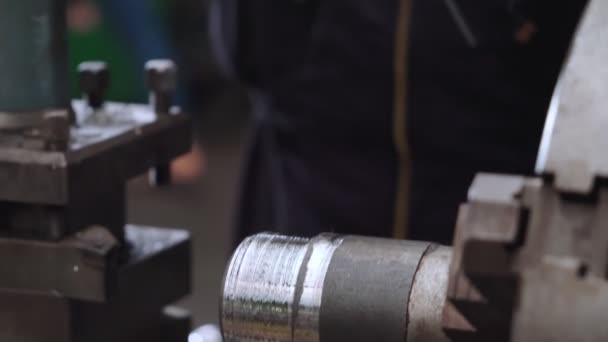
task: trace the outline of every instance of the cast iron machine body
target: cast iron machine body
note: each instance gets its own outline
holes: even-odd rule
[[[0,23],[0,69],[3,75],[0,81],[0,275],[0,340],[9,342],[186,341],[190,324],[188,312],[168,306],[190,292],[190,236],[185,230],[128,225],[126,221],[126,181],[151,169],[156,185],[168,181],[168,162],[189,150],[191,132],[188,118],[170,103],[176,85],[176,66],[169,60],[150,61],[145,67],[146,82],[150,90],[150,103],[146,105],[106,102],[104,95],[110,84],[110,69],[104,62],[84,62],[79,67],[80,85],[84,99],[71,101],[69,97],[65,0],[0,1],[0,9],[3,19]]]

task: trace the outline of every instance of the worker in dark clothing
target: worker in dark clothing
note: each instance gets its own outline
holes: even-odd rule
[[[372,1],[239,1],[242,27],[237,60],[237,73],[252,89],[254,128],[249,148],[238,221],[239,237],[262,230],[277,230],[283,233],[308,236],[327,231],[347,232],[370,235],[390,236],[392,232],[393,202],[397,169],[391,134],[392,115],[393,51],[396,0],[386,0],[387,6],[378,6]]]
[[[502,0],[484,1],[462,0],[422,0],[413,2],[410,33],[408,99],[409,138],[412,158],[412,172],[409,234],[417,239],[451,243],[458,205],[465,201],[468,188],[477,172],[532,174],[549,103],[560,68],[585,1],[568,1]]]
[[[237,227],[239,238],[264,230],[272,230],[287,234],[310,236],[326,231],[379,236],[393,236],[396,223],[408,226],[408,238],[451,243],[458,204],[463,201],[474,174],[480,171],[515,173],[531,173],[549,99],[578,14],[571,8],[552,6],[551,11],[535,13],[537,7],[508,0],[422,0],[416,1],[396,0],[254,1],[220,0],[212,14],[221,21],[211,21],[218,54],[228,72],[247,83],[251,90],[254,116],[254,126],[246,165]],[[410,175],[409,208],[396,204],[399,175]],[[395,222],[395,207],[410,214],[408,222]],[[403,146],[395,146],[395,140],[408,142],[408,156],[403,156]],[[402,81],[407,81],[406,89],[394,88]],[[405,55],[399,53],[399,44],[406,44]],[[408,164],[398,162],[407,157]]]

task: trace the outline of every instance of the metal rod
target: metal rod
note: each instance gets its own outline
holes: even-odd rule
[[[451,248],[435,246],[431,243],[325,234],[309,239],[268,234],[261,234],[246,239],[236,251],[226,271],[223,288],[221,311],[222,329],[225,341],[336,342],[382,341],[386,342],[421,341],[447,341],[442,329],[441,318],[447,291],[448,268],[451,258]]]

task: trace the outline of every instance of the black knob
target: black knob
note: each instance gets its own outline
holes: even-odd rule
[[[88,61],[80,64],[78,68],[80,87],[88,102],[91,107],[96,109],[101,108],[105,100],[105,95],[110,83],[110,72],[107,63],[99,61]]]
[[[177,68],[174,62],[170,60],[150,60],[145,66],[146,84],[150,92],[150,101],[152,106],[157,113],[169,113],[172,103],[173,96],[177,87]]]

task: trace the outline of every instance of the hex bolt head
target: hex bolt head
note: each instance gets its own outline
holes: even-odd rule
[[[96,109],[101,108],[105,99],[105,94],[110,84],[110,72],[107,63],[99,61],[88,61],[82,63],[78,66],[79,80],[81,90],[86,97],[88,102],[91,107]]]
[[[145,67],[147,87],[152,91],[173,92],[177,86],[177,68],[174,62],[171,60],[158,59],[160,60],[151,60],[146,63]]]
[[[150,100],[152,105],[157,113],[168,113],[170,109],[173,95],[177,87],[177,67],[173,61],[169,60],[160,60],[151,60],[146,63],[145,70],[146,85],[150,91]]]
[[[46,149],[51,150],[65,150],[67,149],[70,137],[70,123],[68,110],[52,110],[44,113],[43,122],[41,126],[41,136],[45,142]]]

